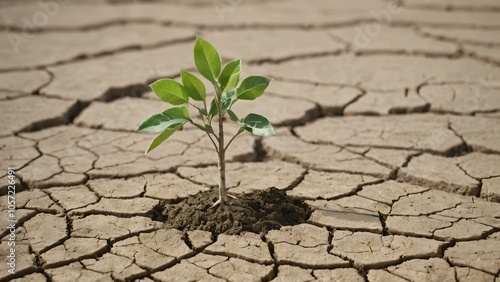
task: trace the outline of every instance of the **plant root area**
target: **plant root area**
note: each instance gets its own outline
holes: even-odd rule
[[[307,221],[312,211],[310,207],[302,200],[287,196],[285,191],[273,188],[263,191],[256,191],[246,194],[238,194],[237,199],[228,204],[211,208],[218,198],[216,191],[202,192],[187,198],[178,203],[173,204],[167,203],[162,203],[155,208],[152,217],[155,220],[164,222],[170,227],[176,228],[183,231],[194,230],[200,230],[209,231],[213,234],[221,234],[236,235],[245,232],[261,233],[274,229],[279,229],[281,226],[301,224]]]

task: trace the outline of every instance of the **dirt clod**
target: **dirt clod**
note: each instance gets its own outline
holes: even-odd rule
[[[244,231],[259,233],[267,230],[278,229],[282,226],[289,225],[295,225],[306,222],[311,213],[310,207],[302,200],[287,196],[285,192],[274,188],[264,191],[257,191],[247,194],[243,194],[237,195],[238,199],[234,201],[231,205],[218,206],[217,208],[210,208],[218,198],[217,192],[213,191],[199,193],[175,204],[162,203],[156,207],[153,215],[153,219],[167,223],[170,226],[182,230],[203,230],[218,234],[224,233],[232,235],[239,234]]]

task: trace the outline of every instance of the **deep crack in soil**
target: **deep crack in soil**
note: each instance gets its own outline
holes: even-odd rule
[[[273,188],[263,191],[257,191],[247,194],[240,194],[236,196],[239,198],[230,205],[219,206],[216,208],[210,208],[218,198],[216,191],[202,192],[187,198],[176,204],[161,203],[155,207],[152,217],[153,220],[165,222],[169,227],[173,227],[183,231],[192,230],[200,230],[209,231],[216,234],[222,233],[232,235],[240,234],[245,231],[259,233],[274,229],[278,229],[282,226],[291,225],[296,225],[307,221],[312,212],[311,208],[302,200],[287,196],[286,192]]]

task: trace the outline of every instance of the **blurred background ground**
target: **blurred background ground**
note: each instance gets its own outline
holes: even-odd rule
[[[400,1],[370,0],[299,0],[131,1],[121,0],[57,1],[4,1],[0,1],[0,97],[2,125],[0,132],[1,186],[2,258],[9,255],[8,165],[16,168],[16,272],[10,275],[8,263],[0,263],[0,280],[39,281],[119,281],[126,280],[149,281],[427,281],[499,281],[500,178],[500,2],[492,0],[404,0]],[[160,202],[173,203],[217,186],[216,156],[204,135],[187,126],[148,156],[143,153],[154,136],[134,131],[143,118],[169,107],[149,91],[148,84],[161,77],[179,78],[179,69],[194,70],[192,50],[196,34],[202,36],[218,49],[224,62],[242,57],[244,76],[259,74],[275,78],[267,93],[254,103],[239,101],[233,108],[242,116],[253,111],[268,117],[275,127],[278,136],[262,139],[243,134],[227,153],[229,192],[236,194],[273,187],[306,201],[314,209],[307,223],[272,231],[266,234],[220,235],[205,231],[180,232],[150,218]],[[228,135],[239,129],[228,123]]]

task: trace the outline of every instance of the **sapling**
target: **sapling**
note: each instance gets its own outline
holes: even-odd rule
[[[234,196],[227,194],[225,170],[225,154],[228,148],[237,136],[246,131],[258,136],[272,136],[276,134],[268,119],[260,115],[252,113],[241,119],[230,109],[239,100],[254,100],[262,95],[273,79],[262,76],[250,76],[245,78],[238,87],[242,67],[240,59],[230,61],[223,68],[221,58],[215,48],[201,37],[197,37],[194,47],[194,61],[198,72],[212,84],[215,91],[209,107],[207,107],[206,87],[202,81],[193,74],[187,71],[181,70],[180,73],[182,84],[172,79],[160,79],[150,85],[154,93],[162,100],[175,106],[148,118],[141,123],[138,130],[156,133],[160,133],[151,143],[147,149],[146,154],[153,150],[170,137],[186,123],[190,123],[199,129],[205,132],[212,143],[218,156],[219,184],[219,197],[212,207],[228,204]],[[224,120],[226,113],[230,120],[238,124],[239,130],[226,144],[224,137]],[[201,123],[194,121],[189,115],[188,108],[189,104],[197,109],[201,118]],[[212,121],[218,116],[218,132],[213,132]],[[197,106],[190,102],[190,98],[201,103]]]

